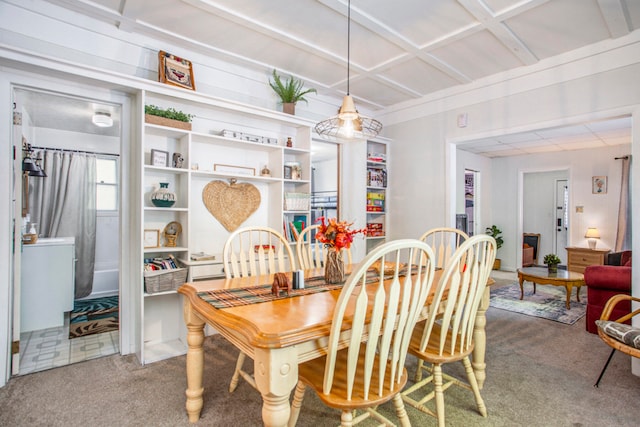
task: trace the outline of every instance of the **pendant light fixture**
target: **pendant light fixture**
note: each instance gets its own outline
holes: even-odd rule
[[[334,140],[343,139],[361,139],[374,137],[382,130],[382,124],[378,121],[374,119],[360,115],[356,109],[354,101],[349,91],[350,69],[350,27],[351,23],[350,12],[350,0],[348,1],[347,62],[347,94],[344,96],[342,104],[337,115],[317,123],[314,130],[321,136],[326,139]]]

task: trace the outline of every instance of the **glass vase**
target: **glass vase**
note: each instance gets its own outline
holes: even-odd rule
[[[345,273],[344,272],[344,264],[342,255],[342,251],[330,249],[327,254],[325,265],[325,283],[335,284],[339,283],[344,282]]]
[[[174,205],[176,201],[175,193],[171,192],[168,188],[169,183],[160,183],[160,188],[155,191],[151,194],[151,201],[155,207],[170,207]]]

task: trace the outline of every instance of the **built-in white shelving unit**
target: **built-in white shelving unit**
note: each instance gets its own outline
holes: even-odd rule
[[[368,140],[366,146],[367,150],[366,203],[366,223],[368,234],[366,239],[367,253],[376,246],[385,241],[387,229],[388,206],[387,177],[388,147],[387,142]]]
[[[144,105],[154,105],[164,108],[173,108],[193,115],[192,130],[184,130],[155,124],[141,123],[138,158],[140,159],[139,194],[141,216],[138,223],[141,263],[144,259],[172,255],[190,269],[190,278],[222,276],[221,252],[229,233],[207,208],[203,201],[203,189],[212,181],[247,183],[254,185],[260,193],[260,203],[256,211],[243,222],[242,226],[259,225],[271,227],[292,238],[290,227],[292,223],[301,221],[308,225],[310,218],[309,201],[293,205],[285,201],[310,195],[311,158],[310,153],[312,123],[296,117],[280,113],[190,94],[181,95],[143,91],[139,105],[140,116],[144,118]],[[186,329],[183,318],[182,296],[174,290],[152,293],[145,292],[144,280],[141,264],[139,316],[140,330],[138,355],[142,363],[148,363],[186,353]],[[161,183],[168,183],[168,189],[176,194],[176,203],[170,208],[155,207],[151,201],[151,195]],[[168,247],[163,239],[163,229],[173,220],[181,224],[182,232],[177,239],[175,247]],[[144,230],[158,230],[160,237],[160,247],[143,247]],[[169,166],[151,166],[151,150],[165,151],[169,159]],[[198,252],[215,256],[214,260],[193,262],[190,257]],[[179,153],[184,160],[181,167],[173,167],[173,153]],[[288,137],[293,141],[293,147],[286,147]],[[269,169],[270,175],[262,175],[265,167]]]

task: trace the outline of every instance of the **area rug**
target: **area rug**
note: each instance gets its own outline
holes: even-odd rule
[[[555,321],[565,324],[572,325],[584,316],[586,312],[586,289],[580,289],[581,302],[576,302],[576,289],[572,289],[570,305],[571,309],[567,310],[565,305],[566,297],[566,288],[549,285],[537,285],[536,294],[533,294],[533,287],[531,283],[527,282],[524,287],[524,298],[520,301],[520,288],[518,283],[504,286],[490,290],[490,307]]]
[[[90,335],[97,334],[119,330],[119,296],[112,296],[93,299],[83,300],[78,300],[74,302],[74,308],[70,315],[69,339]]]

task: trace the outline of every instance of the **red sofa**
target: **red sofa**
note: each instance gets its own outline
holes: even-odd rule
[[[613,296],[619,294],[631,295],[631,251],[625,251],[609,254],[606,259],[606,265],[596,265],[588,266],[584,272],[584,277],[587,290],[586,327],[587,331],[591,333],[597,334],[597,328],[595,321],[599,319],[606,303]],[[629,301],[624,304],[618,304],[610,317],[612,319],[616,319],[624,315],[629,313],[631,309]]]

